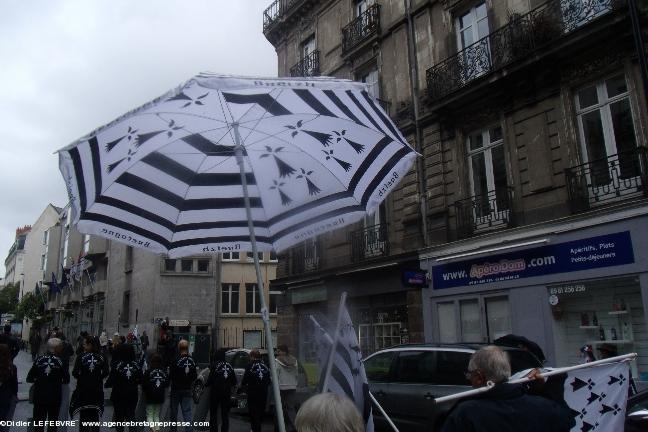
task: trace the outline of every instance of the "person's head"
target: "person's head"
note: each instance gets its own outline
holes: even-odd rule
[[[147,334],[145,330],[142,332],[142,336],[146,336]]]
[[[254,349],[250,351],[250,357],[252,361],[257,361],[261,359],[261,354],[259,350],[258,349]]]
[[[509,356],[500,348],[492,345],[484,347],[472,354],[470,359],[466,376],[470,381],[472,386],[476,388],[486,386],[489,381],[495,384],[499,384],[508,380],[511,374],[511,370]]]
[[[600,354],[600,359],[605,359],[617,356],[618,355],[618,351],[616,346],[612,344],[611,344],[606,343],[602,344],[598,347],[597,348]]]
[[[152,369],[158,369],[162,367],[162,359],[161,355],[157,353],[152,353],[149,359],[149,363]]]
[[[298,432],[365,432],[365,426],[361,415],[353,402],[346,397],[333,393],[320,393],[308,399],[300,408],[295,420],[295,424]]]
[[[220,348],[222,349],[218,349],[214,354],[214,360],[215,362],[224,361],[225,359],[225,355],[227,351],[226,349]]]
[[[95,339],[93,336],[86,334],[83,338],[83,346],[84,352],[97,352],[97,348],[96,344]]]
[[[585,362],[591,362],[597,360],[594,356],[593,350],[592,346],[588,344],[581,347],[580,350],[582,356]]]
[[[3,328],[4,333],[7,334],[11,334],[11,324],[5,324]]]
[[[187,354],[189,351],[189,343],[187,340],[183,339],[181,339],[178,343],[178,352],[181,354]]]
[[[117,358],[121,361],[128,362],[135,361],[136,357],[134,347],[129,344],[121,343],[116,347],[116,352]]]
[[[61,339],[57,337],[53,337],[55,338],[50,338],[47,343],[47,348],[48,352],[57,356],[58,356],[62,353],[63,343]]]
[[[284,355],[288,355],[290,354],[288,346],[284,344],[280,344],[282,345],[278,345],[277,350],[277,354],[280,356]]]

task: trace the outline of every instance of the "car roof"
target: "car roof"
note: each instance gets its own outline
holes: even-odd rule
[[[389,347],[372,354],[372,355],[380,352],[401,351],[421,350],[442,351],[450,351],[472,353],[488,345],[484,343],[409,343],[407,344],[400,344]],[[504,351],[524,351],[519,348],[503,346],[497,346]]]

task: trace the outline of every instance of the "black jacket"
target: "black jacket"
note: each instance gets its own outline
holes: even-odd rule
[[[33,398],[34,404],[59,405],[61,401],[61,388],[62,384],[67,384],[70,380],[69,370],[64,368],[60,358],[49,353],[37,358],[27,375],[26,382],[34,384]]]
[[[77,384],[70,403],[70,412],[72,416],[80,409],[91,408],[95,408],[103,412],[104,401],[103,380],[109,373],[107,363],[102,355],[97,353],[84,353],[81,355],[77,356],[72,374],[77,380]]]
[[[442,432],[543,432],[547,431],[558,432],[568,432],[576,422],[567,407],[545,397],[526,394],[520,385],[504,383],[496,386],[491,390],[479,395],[460,401],[451,411],[442,428]]]
[[[0,407],[5,407],[10,405],[12,401],[17,395],[18,389],[17,370],[16,366],[11,364],[12,371],[9,377],[6,381],[0,383]]]
[[[210,366],[210,370],[209,377],[205,385],[211,387],[210,396],[212,400],[229,399],[231,395],[231,390],[237,383],[234,369],[227,361],[218,361]]]
[[[197,370],[196,365],[192,357],[187,354],[183,354],[178,357],[175,360],[171,365],[171,391],[182,391],[191,390],[193,382],[197,377]]]
[[[254,361],[247,366],[244,373],[241,384],[243,386],[247,386],[247,390],[248,400],[266,400],[268,387],[271,383],[270,372],[267,366],[259,360],[260,361]]]
[[[7,344],[11,353],[13,359],[14,358],[16,357],[20,350],[19,345],[17,340],[13,335],[5,333],[0,333],[0,344]]]
[[[165,390],[169,383],[169,378],[163,369],[148,369],[144,376],[142,383],[142,389],[148,403],[163,404],[165,397]]]
[[[130,362],[118,361],[111,369],[105,384],[106,389],[112,387],[111,397],[111,401],[116,401],[135,406],[138,398],[138,386],[142,379],[142,372],[136,361],[128,361]]]

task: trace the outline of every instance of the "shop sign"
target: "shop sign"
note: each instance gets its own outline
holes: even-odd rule
[[[427,271],[423,270],[402,270],[402,282],[404,286],[409,287],[428,287]]]
[[[174,327],[186,327],[190,325],[190,321],[188,320],[170,320],[169,322],[169,326]]]
[[[298,304],[318,302],[325,301],[327,300],[327,294],[326,287],[322,285],[314,286],[291,290],[291,304]]]
[[[550,295],[566,295],[580,293],[584,293],[586,290],[586,286],[583,284],[570,284],[566,285],[553,286],[549,287],[549,291]]]
[[[433,289],[442,289],[463,286],[485,284],[545,275],[586,270],[634,263],[634,257],[630,232],[626,231],[617,233],[550,245],[503,254],[462,261],[432,267]]]

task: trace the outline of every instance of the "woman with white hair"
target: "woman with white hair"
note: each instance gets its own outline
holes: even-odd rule
[[[333,393],[320,393],[310,398],[303,404],[299,410],[295,420],[296,427],[298,432],[365,432],[365,426],[361,415],[353,402],[346,397]]]

